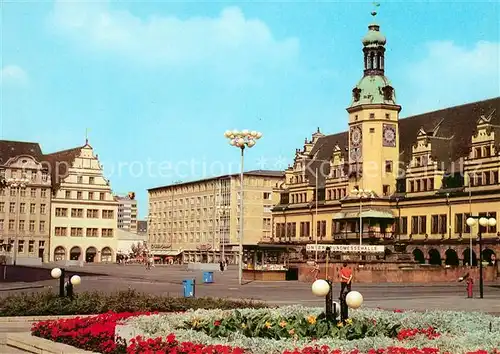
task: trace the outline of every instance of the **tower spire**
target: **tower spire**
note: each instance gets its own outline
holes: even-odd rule
[[[363,37],[362,42],[364,46],[363,50],[364,54],[364,76],[379,75],[384,75],[384,70],[385,62],[384,58],[386,39],[384,35],[380,31],[380,26],[375,22],[375,18],[378,13],[377,10],[380,6],[380,3],[374,1],[373,5],[374,7],[371,13],[373,21],[368,27],[368,33]]]
[[[371,14],[375,19],[375,17],[377,14],[377,8],[380,7],[380,3],[376,2],[373,2],[374,9],[372,10]]]

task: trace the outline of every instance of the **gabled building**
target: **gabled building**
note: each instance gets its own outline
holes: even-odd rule
[[[114,262],[116,258],[117,246],[117,224],[118,204],[114,199],[109,181],[104,177],[102,167],[92,148],[87,141],[84,146],[45,155],[45,159],[51,165],[52,191],[50,245],[50,261],[106,262]]]
[[[476,239],[480,230],[485,238],[485,246],[482,252],[483,260],[490,261],[500,252],[500,234],[495,227],[469,228],[465,221],[469,215],[482,215],[496,218],[500,208],[500,97],[401,119],[395,89],[386,75],[385,47],[387,38],[381,33],[379,24],[371,23],[363,40],[363,76],[353,89],[347,111],[348,131],[326,136],[319,129],[296,151],[293,164],[285,171],[286,179],[280,190],[280,203],[273,208],[273,243],[300,245],[317,242],[326,243],[387,245],[385,258],[394,253],[405,253],[421,263],[458,265],[471,263],[476,264],[479,257]],[[314,255],[307,255],[304,248],[301,257],[306,259]]]

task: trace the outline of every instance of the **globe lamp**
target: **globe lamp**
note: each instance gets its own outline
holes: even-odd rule
[[[328,294],[330,290],[330,286],[326,280],[320,279],[315,281],[312,285],[312,293],[315,295],[319,297],[323,297],[327,295]]]
[[[363,297],[359,292],[355,291],[352,291],[348,293],[346,297],[346,303],[349,308],[356,309],[360,307],[363,303]]]
[[[81,284],[81,277],[78,275],[73,275],[70,279],[71,284],[73,285],[77,285]]]
[[[62,272],[60,268],[54,268],[51,270],[51,274],[52,278],[53,278],[57,279],[61,277]]]

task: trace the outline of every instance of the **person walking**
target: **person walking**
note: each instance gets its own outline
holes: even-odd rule
[[[344,292],[346,288],[348,293],[351,291],[351,287],[353,275],[352,269],[351,269],[344,261],[343,266],[340,270],[341,286],[341,292],[340,290],[341,296]]]

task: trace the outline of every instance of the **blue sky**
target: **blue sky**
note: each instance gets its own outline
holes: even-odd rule
[[[347,129],[347,114],[344,108],[349,104],[352,88],[362,75],[361,37],[366,33],[372,7],[370,2],[193,2],[145,1],[29,2],[16,1],[2,3],[1,36],[1,139],[39,142],[46,153],[82,145],[88,127],[90,143],[99,155],[115,193],[137,191],[142,216],[147,212],[147,188],[219,174],[237,172],[239,160],[238,151],[227,144],[222,133],[229,128],[262,130],[264,137],[247,154],[246,169],[282,169],[293,160],[295,148],[301,148],[305,137],[310,137],[318,125],[325,134]],[[499,31],[500,5],[496,2],[382,2],[377,19],[387,39],[386,72],[396,90],[403,117],[500,95]]]

